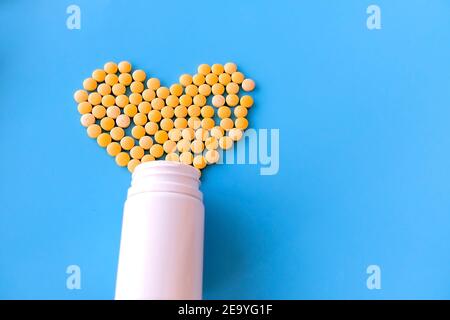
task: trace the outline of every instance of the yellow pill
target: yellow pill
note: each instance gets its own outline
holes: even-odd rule
[[[206,162],[205,158],[201,155],[198,155],[194,157],[193,162],[193,166],[197,168],[197,169],[201,169],[205,168],[207,163]]]
[[[200,128],[195,131],[195,139],[202,141],[205,141],[209,136],[209,131],[205,129],[201,128]]]
[[[99,146],[104,147],[106,147],[110,142],[111,144],[111,136],[109,134],[105,133],[101,133],[97,138],[97,142]]]
[[[156,92],[157,97],[161,98],[162,99],[166,99],[170,94],[170,90],[166,87],[161,87],[157,89]]]
[[[212,118],[214,115],[214,108],[208,105],[207,105],[201,108],[201,114],[203,118]]]
[[[143,83],[138,81],[135,81],[131,83],[130,88],[131,92],[136,93],[142,93],[144,90],[144,85]]]
[[[148,115],[148,117],[149,121],[154,122],[159,122],[161,120],[162,116],[160,112],[161,111],[155,110],[151,110]]]
[[[217,126],[215,126],[210,130],[210,134],[211,136],[217,138],[215,139],[219,139],[224,136],[224,131],[221,127]]]
[[[230,83],[226,85],[226,90],[228,94],[237,94],[239,91],[239,85],[233,82]]]
[[[181,130],[177,128],[173,128],[168,132],[168,136],[170,140],[177,142],[181,139]]]
[[[97,81],[92,78],[88,78],[83,81],[83,88],[86,90],[90,91],[94,91],[97,87]]]
[[[111,86],[116,85],[114,84],[118,83],[118,76],[115,74],[108,74],[105,78],[105,83],[106,83]]]
[[[212,86],[212,94],[215,95],[221,95],[225,92],[225,88],[222,84],[218,83],[217,83]]]
[[[134,139],[133,138],[129,136],[125,136],[120,140],[120,144],[123,149],[126,150],[130,150],[134,147],[135,143]]]
[[[252,91],[254,90],[255,86],[255,82],[251,79],[245,79],[242,83],[242,89],[247,92]]]
[[[178,154],[174,153],[170,153],[166,155],[165,159],[166,161],[170,161],[179,162],[179,158]]]
[[[245,130],[248,126],[248,120],[246,118],[240,117],[242,118],[237,118],[235,121],[235,127],[239,129]]]
[[[192,153],[188,152],[182,152],[179,157],[180,162],[188,165],[192,164],[193,158],[193,157]]]
[[[161,98],[154,98],[151,102],[152,109],[157,110],[162,110],[162,109],[165,105],[165,103],[163,99]]]
[[[147,114],[151,111],[151,104],[149,102],[145,101],[141,102],[138,106],[138,110],[140,113]]]
[[[116,118],[116,122],[117,126],[123,128],[127,128],[129,126],[131,121],[129,116],[125,115],[126,114],[121,114]]]
[[[147,89],[143,91],[142,96],[145,101],[152,101],[156,96],[156,94],[154,90],[150,89]]]
[[[129,97],[129,101],[131,104],[138,105],[142,102],[142,95],[138,93],[131,93]]]
[[[112,62],[107,62],[104,66],[104,70],[109,74],[113,74],[117,72],[118,71],[118,67],[116,63]]]
[[[127,73],[131,72],[132,66],[130,62],[126,61],[121,61],[118,65],[118,70],[122,73]]]
[[[96,124],[92,124],[87,127],[87,133],[90,138],[96,138],[101,134],[102,130],[100,126]]]
[[[150,148],[153,144],[153,139],[149,136],[145,135],[139,139],[139,146],[143,148],[145,150],[149,150]]]
[[[236,106],[238,107],[234,108],[234,115],[237,117],[243,117],[247,116],[248,112],[248,109],[242,106]]]
[[[163,118],[160,122],[160,126],[162,130],[168,131],[172,129],[174,127],[174,123],[172,119],[168,118]]]
[[[130,156],[134,159],[141,159],[144,155],[144,149],[142,147],[138,146],[134,146],[130,151]]]
[[[210,150],[217,149],[218,147],[218,139],[214,137],[208,137],[205,142],[205,145],[206,149]]]
[[[188,74],[184,74],[180,76],[179,81],[182,86],[186,87],[192,83],[192,76]]]
[[[198,87],[196,85],[190,84],[192,85],[188,85],[185,89],[185,93],[190,96],[193,97],[198,94]]]
[[[225,98],[221,95],[217,95],[213,96],[212,100],[212,104],[216,107],[220,107],[224,105],[225,103]]]
[[[184,106],[177,106],[174,110],[174,115],[178,118],[182,118],[186,117],[188,113],[188,109]]]
[[[135,81],[144,82],[146,78],[146,74],[145,71],[141,70],[137,70],[133,72],[132,76]]]
[[[182,129],[187,128],[188,124],[188,121],[184,118],[179,118],[175,119],[174,123],[174,127],[177,128]]]
[[[177,97],[181,96],[183,93],[183,87],[179,84],[173,84],[170,88],[170,92],[171,94],[176,96]]]
[[[137,159],[132,159],[128,162],[127,167],[129,171],[129,172],[133,173],[135,169],[141,162]]]
[[[231,109],[229,107],[223,106],[219,108],[217,113],[219,117],[219,118],[223,119],[225,118],[229,118],[231,115]]]
[[[118,155],[121,151],[122,150],[120,144],[116,142],[112,142],[108,144],[106,148],[107,152],[110,156],[114,156],[114,157]]]
[[[182,130],[182,135],[183,139],[189,140],[190,141],[194,139],[195,137],[195,130],[191,128],[186,128]]]
[[[145,154],[141,160],[142,163],[147,162],[153,161],[156,159],[151,155],[147,154],[146,156]]]
[[[242,83],[244,79],[244,75],[241,72],[237,71],[233,73],[232,72],[231,79],[232,81],[237,84],[241,84]]]
[[[163,147],[159,144],[154,144],[150,149],[150,154],[156,158],[160,158],[162,156],[164,152]]]
[[[213,64],[211,67],[212,74],[213,73],[217,75],[219,75],[223,73],[224,71],[224,66],[220,64]]]
[[[102,100],[102,104],[106,107],[111,107],[109,106],[115,105],[115,97],[112,95],[107,95],[103,96]]]
[[[120,152],[118,155],[117,154],[115,160],[117,164],[118,165],[122,167],[126,167],[130,160],[130,157],[128,153],[124,152]]]
[[[190,147],[192,151],[194,154],[198,154],[202,152],[204,149],[204,145],[202,141],[198,140],[193,140]]]
[[[129,105],[129,101],[128,96],[124,95],[120,95],[116,97],[116,105],[120,107],[120,108],[124,108],[128,103]]]
[[[240,105],[244,107],[249,108],[253,105],[253,99],[252,97],[248,95],[245,95],[241,97],[240,101]]]
[[[144,136],[146,132],[144,127],[139,125],[133,127],[131,133],[134,138],[138,139],[138,140]]]
[[[190,117],[188,121],[188,126],[193,129],[195,130],[201,127],[201,120],[197,117]]]
[[[92,78],[98,82],[103,82],[106,76],[106,72],[105,71],[100,69],[95,69],[92,74]]]
[[[156,142],[162,144],[167,140],[168,140],[168,136],[167,132],[163,130],[160,130],[155,133],[154,138]]]
[[[228,106],[234,107],[235,106],[239,103],[239,99],[238,95],[234,94],[228,94],[226,98],[226,102]]]
[[[147,123],[147,115],[143,113],[135,113],[137,114],[133,117],[133,121],[136,125],[143,126]]]
[[[149,121],[145,126],[146,133],[150,135],[153,135],[158,131],[159,127],[157,123]]]
[[[119,83],[125,86],[129,86],[133,81],[131,74],[127,73],[123,73],[119,75],[118,79]]]
[[[205,118],[201,120],[201,127],[207,130],[209,130],[215,126],[215,120],[212,118]]]
[[[125,135],[125,131],[121,128],[119,127],[115,127],[111,129],[110,134],[112,139],[116,141],[120,141]]]
[[[133,117],[137,114],[137,109],[136,105],[132,104],[127,104],[123,110],[124,110],[124,114],[132,118]]]
[[[155,91],[160,87],[160,80],[157,78],[149,78],[147,82],[147,87],[152,90]]]
[[[169,95],[166,99],[166,105],[171,107],[175,107],[178,106],[179,102],[179,100],[177,96],[173,95]]]
[[[191,144],[190,140],[186,139],[180,139],[177,144],[177,148],[179,152],[186,152],[190,151],[190,148]]]
[[[84,90],[77,90],[74,94],[74,100],[78,103],[84,102],[87,101],[88,97],[88,93]]]
[[[231,76],[227,73],[223,73],[219,75],[219,83],[225,86],[231,82]]]
[[[81,126],[87,127],[95,123],[95,117],[90,113],[85,113],[87,114],[83,114],[80,118],[80,123],[83,125]]]
[[[115,123],[114,119],[107,117],[106,117],[102,119],[101,118],[100,125],[105,131],[110,131],[113,127],[114,129]]]
[[[192,80],[195,85],[199,86],[205,83],[205,76],[202,74],[198,74],[194,75]]]
[[[206,75],[210,73],[211,71],[211,67],[207,64],[202,64],[198,66],[198,70],[197,68],[199,74]]]
[[[161,114],[163,118],[172,118],[174,115],[174,110],[173,108],[169,106],[166,106],[161,109]]]
[[[97,92],[103,96],[110,94],[112,90],[110,85],[109,85],[105,83],[101,83],[97,88]]]
[[[164,142],[163,147],[164,150],[167,154],[175,152],[177,148],[177,144],[176,142],[171,140],[168,140]]]
[[[218,82],[218,76],[216,74],[212,73],[211,73],[207,75],[206,75],[205,79],[206,83],[212,86],[213,85]]]
[[[235,128],[233,128],[229,130],[228,135],[233,141],[238,141],[242,138],[243,134],[243,131],[241,129]]]
[[[225,130],[231,130],[229,129],[233,128],[234,124],[232,119],[230,118],[223,118],[220,122],[220,126]]]
[[[229,62],[224,65],[224,71],[229,74],[231,75],[232,74],[237,71],[237,65],[235,63]]]
[[[206,104],[207,100],[205,96],[198,94],[196,95],[195,95],[193,99],[193,103],[198,106],[204,106]]]
[[[219,138],[219,145],[222,149],[226,150],[231,148],[233,145],[233,141],[230,137],[226,136]]]
[[[203,84],[198,87],[198,93],[206,97],[210,95],[211,93],[211,86],[207,84]]]
[[[78,104],[78,108],[77,108],[79,113],[82,114],[86,114],[91,112],[92,110],[92,105],[88,102],[82,102]]]
[[[98,105],[92,108],[92,113],[97,119],[101,119],[101,118],[105,117],[106,113],[106,109],[105,107],[101,105]]]
[[[195,105],[190,105],[188,109],[188,113],[190,117],[199,117],[201,114],[201,108],[199,106]]]
[[[219,160],[219,156],[220,158],[219,152],[216,150],[208,150],[205,154],[205,158],[208,163],[211,164],[217,163]]]
[[[102,97],[98,92],[93,92],[89,94],[88,98],[88,102],[92,104],[93,105],[99,105],[101,103]]]
[[[122,95],[126,93],[126,87],[122,84],[118,83],[114,85],[113,84],[112,91],[115,96],[117,96]]]
[[[179,100],[180,105],[188,107],[189,106],[192,104],[192,97],[186,94],[184,95],[182,95]]]

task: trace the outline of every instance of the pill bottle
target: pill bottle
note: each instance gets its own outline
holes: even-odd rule
[[[196,168],[180,163],[168,161],[153,161],[140,164],[135,168],[124,209],[116,286],[115,299],[120,300],[197,299],[201,299],[202,293],[203,246],[204,232],[204,208],[202,200],[202,194],[199,189],[200,183],[200,173]]]

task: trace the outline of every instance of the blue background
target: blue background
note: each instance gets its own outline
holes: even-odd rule
[[[204,298],[341,299],[450,298],[450,2],[445,0],[421,1],[354,0],[338,1],[106,1],[23,1],[4,0],[0,2],[1,143],[0,172],[0,298],[113,299],[123,205],[131,175],[122,169],[83,132],[72,96],[84,78],[107,61],[126,59],[169,85],[183,72],[194,73],[198,64],[235,61],[244,72],[256,80],[258,88],[250,117],[252,128],[280,128],[280,172],[274,176],[260,176],[258,165],[214,166],[205,171],[202,188],[205,196],[206,220]],[[366,26],[366,6],[375,3],[382,8],[382,30],[369,31]],[[82,290],[66,290],[66,266],[76,263],[82,270]],[[81,30],[66,29],[66,7],[74,3],[81,7]],[[368,290],[366,268],[373,263],[381,267],[382,290]]]

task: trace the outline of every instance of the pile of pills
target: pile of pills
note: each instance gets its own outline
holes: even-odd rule
[[[226,150],[243,137],[243,132],[248,126],[247,114],[253,103],[253,98],[247,94],[255,88],[255,81],[247,78],[239,71],[235,63],[217,64],[201,64],[194,75],[184,74],[179,77],[179,82],[168,87],[162,86],[158,78],[150,77],[142,70],[133,71],[130,63],[125,60],[117,64],[113,62],[106,63],[103,69],[94,70],[91,77],[83,80],[83,88],[74,92],[74,98],[78,105],[78,111],[81,115],[80,123],[86,128],[88,136],[97,140],[98,145],[104,148],[109,155],[115,158],[116,163],[132,172],[139,163],[161,159],[181,162],[202,169],[207,165],[217,163],[220,157],[219,148]]]

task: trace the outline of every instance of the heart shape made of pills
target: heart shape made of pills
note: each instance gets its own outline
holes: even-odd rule
[[[130,62],[124,61],[117,64],[113,62],[107,62],[102,69],[93,70],[92,76],[83,81],[83,88],[74,92],[74,98],[78,105],[78,111],[81,115],[80,123],[86,128],[88,136],[96,139],[98,144],[106,149],[107,153],[115,158],[116,163],[132,172],[139,163],[161,159],[181,162],[195,167],[200,170],[211,164],[217,163],[220,158],[220,149],[227,150],[243,137],[243,132],[248,126],[247,114],[253,103],[253,97],[244,93],[253,91],[255,84],[253,80],[245,77],[237,68],[236,64],[230,62],[225,64],[200,64],[195,75],[184,74],[179,77],[179,82],[168,87],[162,86],[160,80],[154,77],[148,78],[144,70],[133,70]]]

